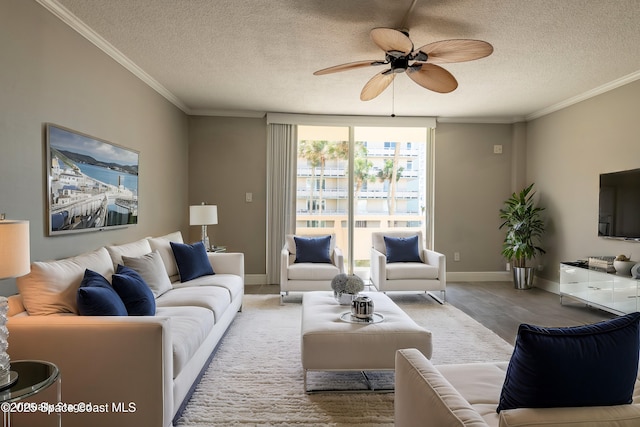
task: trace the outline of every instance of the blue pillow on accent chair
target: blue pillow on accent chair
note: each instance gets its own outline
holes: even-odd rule
[[[387,259],[387,263],[404,262],[422,262],[419,252],[418,239],[418,235],[407,237],[398,237],[384,236]]]
[[[170,244],[175,258],[181,282],[185,282],[202,276],[215,274],[210,262],[205,248],[203,243],[199,242],[192,244],[187,244],[172,242]]]
[[[125,305],[111,285],[103,276],[98,273],[91,270],[87,269],[77,292],[76,298],[79,314],[85,316],[127,316],[128,314]]]
[[[332,263],[330,250],[331,240],[331,235],[320,237],[307,237],[293,236],[296,247],[296,256],[295,263]]]
[[[112,286],[123,302],[129,315],[134,316],[153,316],[156,312],[156,305],[154,295],[150,288],[138,272],[122,265],[118,265],[116,271],[112,278]]]
[[[640,313],[636,312],[609,320],[590,325],[561,328],[547,328],[524,324],[520,325],[513,353],[506,374],[497,411],[520,408],[581,407],[631,404],[634,387],[638,372],[640,340]]]

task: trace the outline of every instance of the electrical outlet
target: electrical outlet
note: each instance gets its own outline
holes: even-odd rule
[[[252,194],[251,192],[247,192],[246,194],[245,192],[245,201],[249,203],[252,202]]]
[[[454,261],[460,261],[460,253],[458,252],[454,252]]]
[[[495,145],[494,144],[493,149],[494,154],[502,154],[503,152],[503,146],[501,145]]]

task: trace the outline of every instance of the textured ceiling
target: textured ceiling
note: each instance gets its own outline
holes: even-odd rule
[[[134,70],[142,69],[145,80],[189,114],[258,115],[268,112],[359,115],[433,116],[442,118],[509,121],[534,117],[640,77],[640,1],[629,0],[418,0],[405,22],[404,18],[413,0],[41,0],[37,0],[87,36],[104,49]],[[387,90],[370,102],[359,101],[360,89],[380,68],[366,68],[315,77],[313,71],[346,62],[385,58],[381,50],[368,38],[373,27],[398,27],[404,22],[416,47],[443,39],[466,38],[486,40],[494,46],[494,54],[479,61],[442,65],[456,77],[460,87],[450,94],[439,94],[423,89],[401,73]]]

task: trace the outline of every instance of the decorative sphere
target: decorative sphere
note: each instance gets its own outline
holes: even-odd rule
[[[345,289],[347,281],[347,275],[343,273],[336,275],[332,280],[331,285],[332,289],[337,293],[343,293]]]
[[[346,293],[351,294],[356,294],[364,290],[364,282],[359,276],[355,275],[347,275],[342,273],[337,275],[332,279],[331,286],[334,291],[338,294]]]
[[[346,288],[346,292],[354,294],[356,294],[364,290],[364,283],[362,279],[358,276],[356,275],[350,275],[348,276],[347,277]]]

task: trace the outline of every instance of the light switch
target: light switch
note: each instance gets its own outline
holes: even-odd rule
[[[246,194],[245,192],[245,201],[249,203],[249,202],[253,202],[252,201],[253,196],[251,192],[247,192]]]

